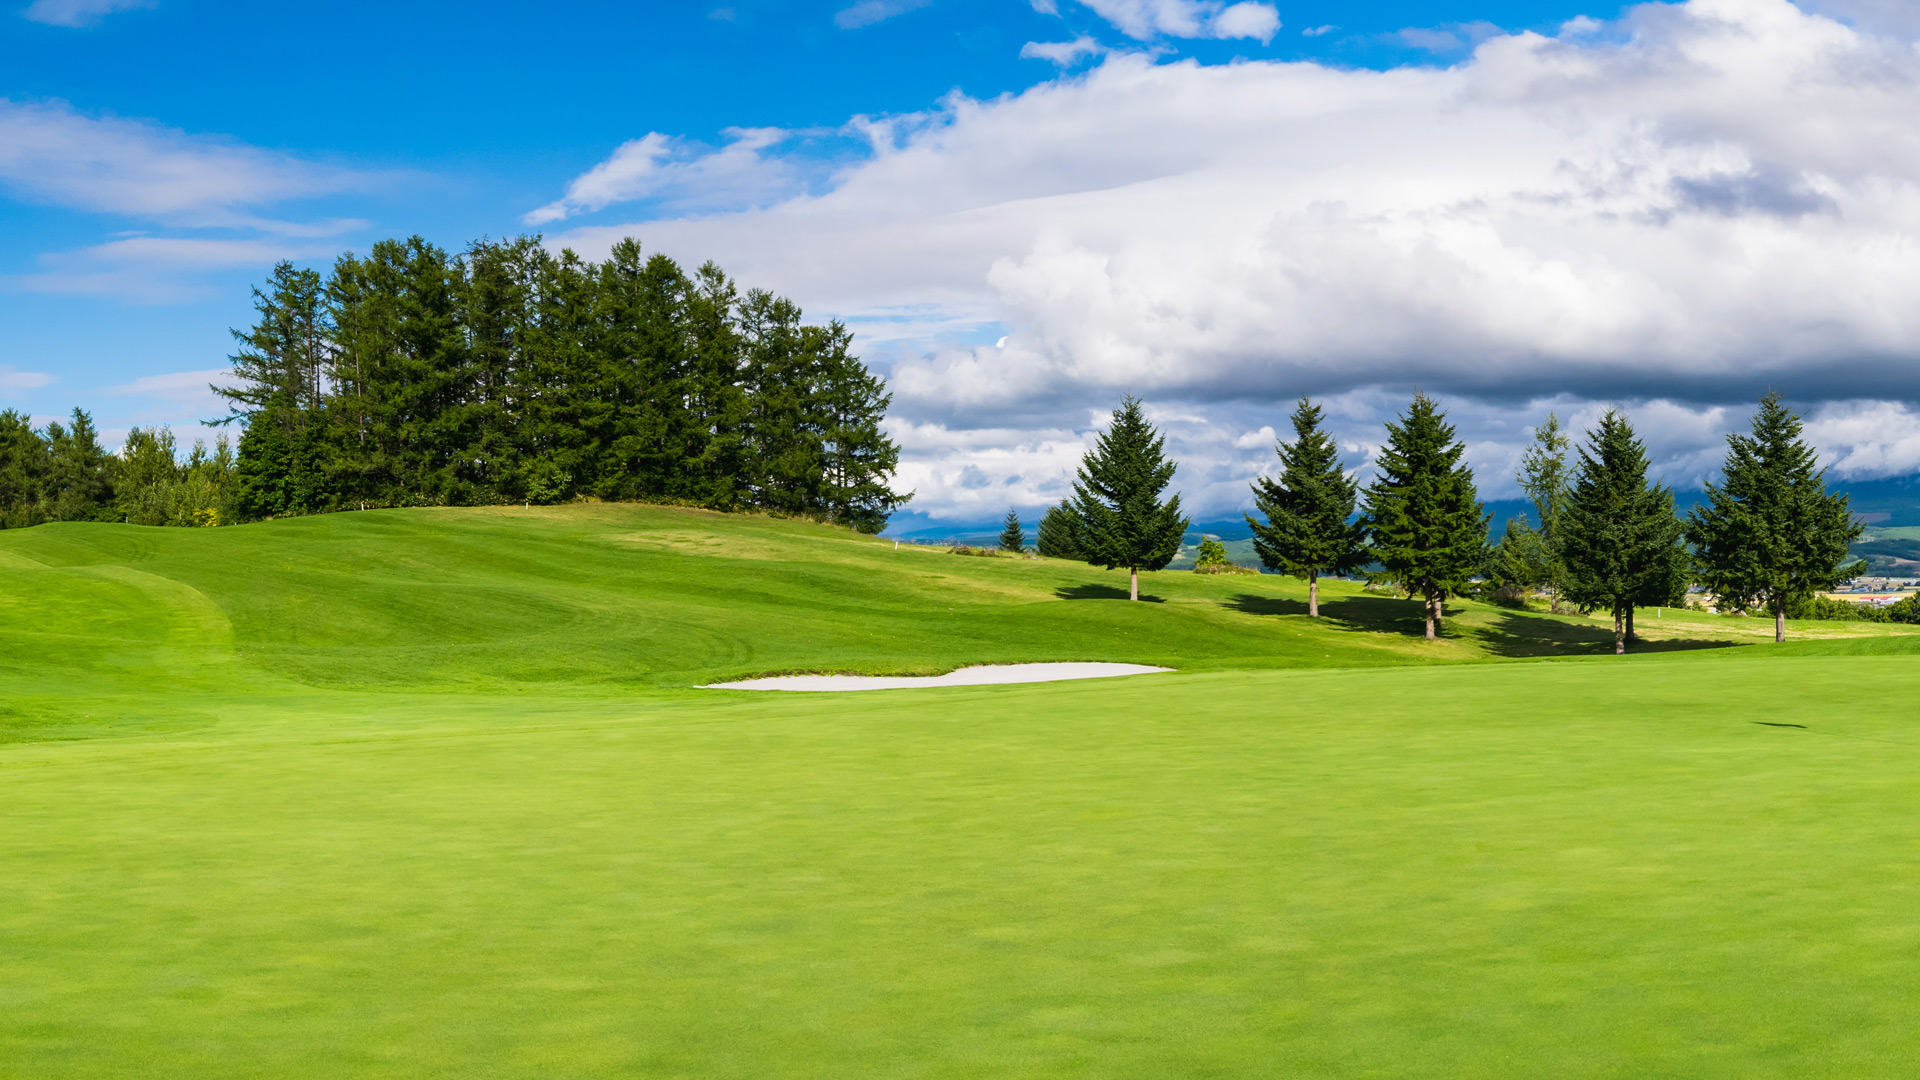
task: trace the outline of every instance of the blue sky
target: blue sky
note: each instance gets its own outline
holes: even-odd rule
[[[1795,8],[1780,0],[1706,0],[1646,7],[1495,0],[1409,3],[1009,0],[733,0],[712,4],[241,4],[186,0],[13,0],[0,40],[0,403],[45,419],[82,404],[116,435],[132,424],[190,424],[211,406],[198,387],[228,352],[227,328],[247,321],[247,290],[279,256],[323,266],[338,252],[414,231],[455,249],[476,236],[541,231],[592,256],[624,233],[685,259],[717,258],[747,282],[794,294],[813,315],[847,317],[891,378],[920,512],[964,516],[1051,498],[1095,417],[1128,388],[1148,394],[1195,461],[1182,476],[1203,503],[1228,509],[1269,452],[1281,405],[1303,391],[1332,396],[1357,460],[1367,456],[1371,429],[1413,383],[1451,397],[1479,461],[1504,471],[1529,421],[1548,406],[1579,417],[1607,399],[1641,407],[1676,479],[1693,478],[1761,382],[1783,384],[1834,433],[1833,459],[1861,475],[1910,471],[1920,460],[1906,433],[1916,328],[1870,294],[1909,272],[1904,255],[1826,273],[1788,325],[1749,325],[1783,308],[1751,265],[1763,248],[1791,267],[1861,247],[1834,227],[1908,221],[1877,194],[1920,174],[1866,123],[1834,130],[1818,110],[1907,109],[1904,89],[1863,106],[1858,85],[1809,97],[1801,143],[1748,122],[1738,101],[1768,102],[1769,67],[1821,61],[1778,53],[1806,40],[1883,57],[1918,31],[1904,5],[1865,0]],[[1214,288],[1143,266],[1242,262]],[[1695,81],[1649,75],[1648,57],[1698,57]],[[1663,277],[1681,250],[1703,262],[1683,282]],[[1587,200],[1575,218],[1525,209]],[[1350,307],[1338,330],[1305,324]],[[1434,295],[1469,277],[1487,289]]]

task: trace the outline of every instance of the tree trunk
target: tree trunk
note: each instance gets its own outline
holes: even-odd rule
[[[1138,601],[1139,597],[1138,582],[1138,568],[1130,568],[1130,600],[1134,601]]]
[[[1630,603],[1625,612],[1625,641],[1636,644],[1640,641],[1635,634],[1634,623],[1634,608]]]
[[[1429,596],[1424,598],[1424,609],[1425,635],[1428,640],[1436,640],[1436,621],[1434,609],[1435,607],[1433,598]]]
[[[1317,570],[1309,570],[1309,611],[1310,617],[1318,617],[1317,579]]]
[[[1786,621],[1784,613],[1784,603],[1774,605],[1776,643],[1783,643],[1786,639]]]
[[[1614,621],[1615,655],[1625,655],[1625,637],[1623,613],[1617,605],[1614,610]]]

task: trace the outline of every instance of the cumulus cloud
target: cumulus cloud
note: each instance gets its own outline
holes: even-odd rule
[[[1542,401],[1591,411],[1606,401],[1641,403],[1642,427],[1677,483],[1710,473],[1722,434],[1769,387],[1805,402],[1920,398],[1920,137],[1920,55],[1904,41],[1770,0],[1697,0],[1640,6],[1612,25],[1579,20],[1556,34],[1492,34],[1453,66],[1348,71],[1307,63],[1163,64],[1141,55],[1111,55],[1091,71],[987,102],[953,97],[928,114],[869,121],[873,153],[840,171],[828,189],[749,209],[578,231],[564,239],[587,252],[632,234],[665,251],[719,260],[747,280],[790,292],[816,311],[873,316],[910,308],[923,326],[952,315],[942,335],[884,350],[902,421],[956,431],[1057,431],[1062,417],[1132,392],[1197,410],[1176,436],[1223,497],[1254,459],[1233,444],[1304,392],[1355,403],[1354,444],[1415,387],[1453,401],[1476,454],[1498,470]],[[1879,435],[1849,435],[1848,469],[1900,468],[1904,407],[1845,414]],[[927,442],[908,463],[940,472],[957,501],[965,464],[987,478],[1032,477],[1030,463],[995,463],[962,446]],[[1176,32],[1181,5],[1111,4],[1100,12],[1145,34]],[[966,324],[1003,348],[950,343]]]
[[[23,13],[23,18],[50,25],[73,28],[84,28],[96,25],[108,14],[157,6],[157,0],[35,0]]]
[[[1228,5],[1220,0],[1080,0],[1084,5],[1128,36],[1142,41],[1161,36],[1180,38],[1248,38],[1269,41],[1282,25],[1273,5],[1246,0]],[[1057,6],[1050,0],[1043,6],[1035,2],[1036,10],[1049,14],[1057,13]]]

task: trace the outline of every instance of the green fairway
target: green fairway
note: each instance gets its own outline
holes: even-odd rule
[[[1915,627],[1797,623],[1785,647],[1758,621],[1642,612],[1649,652],[1616,659],[1600,623],[1461,604],[1443,642],[1420,640],[1417,605],[1334,582],[1326,622],[1306,620],[1300,583],[1274,577],[1143,575],[1147,604],[1114,599],[1124,575],[1053,561],[958,557],[798,523],[619,505],[559,509],[373,512],[205,530],[59,525],[0,534],[0,1077],[453,1076],[465,1077],[1900,1076],[1920,1051],[1920,820]],[[784,696],[693,689],[703,681],[782,670],[928,671],[1017,659],[1164,663],[1180,673],[1078,684]]]

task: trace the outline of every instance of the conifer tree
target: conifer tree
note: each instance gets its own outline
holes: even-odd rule
[[[1077,520],[1069,502],[1064,500],[1059,504],[1051,507],[1044,513],[1037,528],[1036,549],[1040,555],[1052,558],[1079,559],[1081,555],[1077,539]]]
[[[0,411],[0,529],[29,527],[46,520],[42,497],[51,463],[49,447],[26,415],[9,409]]]
[[[1265,524],[1246,514],[1256,550],[1267,569],[1300,577],[1309,583],[1309,616],[1318,616],[1318,579],[1321,573],[1346,573],[1365,564],[1363,527],[1352,521],[1358,486],[1342,469],[1336,444],[1321,427],[1322,411],[1302,396],[1291,418],[1297,438],[1275,448],[1282,464],[1280,479],[1257,478],[1253,484],[1256,507],[1266,519]]]
[[[1423,600],[1426,637],[1436,638],[1445,600],[1462,590],[1485,561],[1488,520],[1479,501],[1470,469],[1460,462],[1465,449],[1432,400],[1418,393],[1399,422],[1387,422],[1388,439],[1375,462],[1380,474],[1366,489],[1363,519],[1373,556],[1385,569],[1379,576]]]
[[[1130,571],[1130,600],[1138,600],[1138,571],[1162,569],[1176,556],[1190,521],[1181,515],[1178,494],[1163,503],[1159,499],[1178,467],[1164,456],[1164,437],[1146,420],[1140,400],[1129,396],[1113,415],[1112,425],[1098,436],[1095,448],[1087,453],[1077,474],[1073,507],[1079,526],[1080,558],[1110,570],[1125,567]]]
[[[1840,566],[1864,528],[1852,520],[1848,496],[1827,491],[1824,468],[1818,468],[1816,450],[1801,438],[1802,424],[1774,392],[1763,397],[1749,435],[1731,434],[1721,483],[1705,485],[1709,503],[1690,512],[1685,535],[1695,549],[1700,578],[1722,607],[1740,609],[1760,608],[1773,614],[1777,643],[1785,640],[1787,611],[1819,591],[1835,587],[1847,574]]]
[[[1606,609],[1613,615],[1616,656],[1625,652],[1633,607],[1644,602],[1672,603],[1676,582],[1683,591],[1685,580],[1677,575],[1685,560],[1680,523],[1674,514],[1672,490],[1648,484],[1649,459],[1626,418],[1617,410],[1609,409],[1578,454],[1578,468],[1560,519],[1559,554],[1566,570],[1565,596],[1586,609]]]
[[[1569,497],[1569,470],[1567,458],[1570,440],[1562,428],[1556,414],[1549,412],[1544,422],[1534,429],[1534,441],[1523,455],[1518,480],[1520,486],[1534,506],[1537,528],[1528,527],[1523,523],[1515,538],[1514,553],[1532,562],[1529,587],[1544,587],[1548,592],[1550,607],[1557,611],[1565,572],[1557,553],[1561,514]]]
[[[999,538],[999,545],[1002,550],[1015,554],[1021,554],[1025,549],[1025,538],[1017,510],[1009,510],[1004,522],[1002,531]]]

